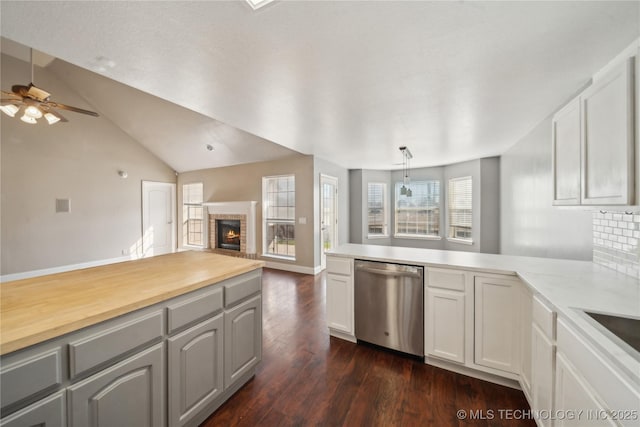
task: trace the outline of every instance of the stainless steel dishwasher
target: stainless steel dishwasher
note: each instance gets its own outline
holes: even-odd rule
[[[414,355],[424,356],[424,304],[423,267],[359,260],[355,260],[354,296],[355,314],[355,333],[356,339]]]

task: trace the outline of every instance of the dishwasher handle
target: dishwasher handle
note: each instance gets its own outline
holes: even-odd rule
[[[364,266],[358,266],[356,270],[374,274],[388,276],[398,276],[418,278],[422,278],[422,271],[416,268],[416,271],[404,270],[389,270],[370,267]]]

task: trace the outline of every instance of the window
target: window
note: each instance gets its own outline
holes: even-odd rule
[[[425,181],[415,181],[410,184],[411,196],[401,195],[400,189],[404,183],[401,182],[396,183],[395,190],[395,237],[430,238],[440,238],[440,181],[436,180],[427,180]]]
[[[384,183],[368,183],[368,195],[367,199],[368,219],[368,237],[384,237],[388,236],[388,230],[387,193],[387,185]]]
[[[472,176],[458,178],[450,179],[448,183],[448,239],[460,240],[472,242]]]
[[[295,175],[287,175],[285,176],[263,177],[263,216],[264,220],[263,233],[263,254],[271,256],[281,257],[291,259],[295,259]]]
[[[184,184],[182,188],[183,193],[183,245],[192,246],[204,246],[204,210],[202,205],[203,201],[203,183],[192,183],[190,184]]]

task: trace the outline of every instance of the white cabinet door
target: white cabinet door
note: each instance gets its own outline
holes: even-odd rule
[[[558,352],[556,358],[556,383],[554,405],[554,414],[563,414],[554,421],[554,427],[577,426],[616,426],[615,422],[609,419],[602,419],[607,417],[597,415],[605,413],[604,408],[600,405],[595,397],[590,391],[579,375],[573,368],[561,352]]]
[[[520,338],[520,383],[526,396],[530,398],[531,394],[532,359],[532,308],[533,298],[532,294],[526,286],[520,286],[520,309],[520,322],[522,334]]]
[[[630,58],[606,76],[594,83],[581,95],[582,125],[582,205],[597,205],[616,204],[625,205],[633,203],[634,183],[634,127],[633,58]]]
[[[532,327],[531,346],[532,346],[531,353],[532,360],[531,367],[531,395],[532,409],[535,411],[551,411],[553,402],[554,372],[554,356],[555,348],[553,344],[540,328],[535,323]],[[547,427],[551,425],[551,420],[542,418],[538,420],[541,427]]]
[[[441,289],[427,288],[426,298],[425,331],[426,354],[461,363],[465,363],[465,296],[463,292],[452,291]]]
[[[580,100],[576,98],[555,114],[552,121],[552,161],[553,183],[553,205],[580,205],[580,195],[581,165]]]
[[[475,276],[475,364],[517,374],[520,369],[519,357],[520,343],[519,338],[520,318],[520,299],[519,284],[518,280]]]
[[[353,281],[352,276],[347,276],[332,274],[328,273],[327,276],[326,290],[327,296],[326,300],[327,322],[329,328],[352,335],[354,334],[353,327]]]

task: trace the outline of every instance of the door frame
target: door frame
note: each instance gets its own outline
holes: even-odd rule
[[[171,199],[171,222],[172,226],[171,239],[171,253],[175,253],[177,248],[177,232],[176,215],[177,211],[176,198],[176,183],[161,182],[157,181],[142,180],[142,190],[141,192],[142,200],[141,236],[141,252],[139,255],[140,259],[146,257],[145,244],[145,231],[148,225],[146,220],[148,209],[147,199],[144,192],[148,191],[151,185],[156,186],[165,186],[170,189]]]
[[[323,183],[329,181],[335,186],[334,209],[333,207],[335,222],[333,239],[334,247],[338,245],[338,235],[339,237],[338,228],[339,221],[338,208],[339,182],[338,178],[327,174],[320,173],[319,181],[320,215],[320,236],[319,240],[321,264],[321,270],[326,269],[326,256],[324,251],[323,238],[323,232],[322,227],[324,207],[323,202]]]

